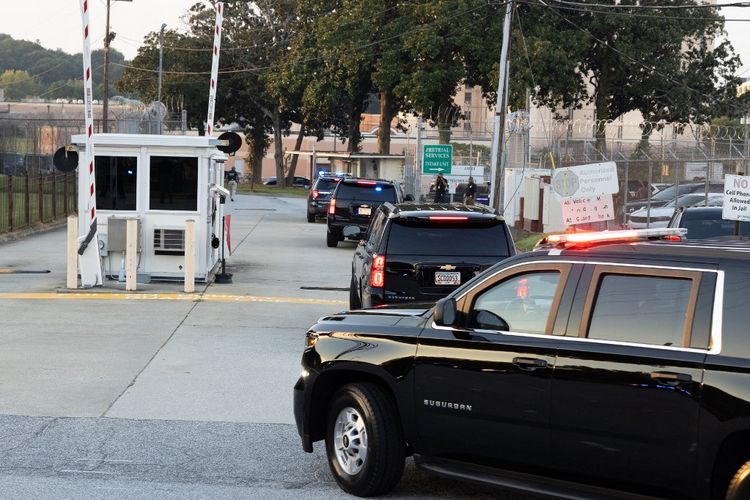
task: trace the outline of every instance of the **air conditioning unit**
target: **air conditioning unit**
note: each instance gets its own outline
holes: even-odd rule
[[[184,255],[185,247],[185,233],[184,229],[155,228],[153,241],[154,253],[157,255]]]

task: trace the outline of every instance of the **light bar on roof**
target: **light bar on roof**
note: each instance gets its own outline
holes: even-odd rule
[[[679,241],[687,233],[687,229],[683,228],[654,228],[652,229],[624,230],[593,232],[573,233],[549,235],[539,243],[543,246],[553,246],[567,248],[572,248],[578,246],[585,246],[598,243],[611,243],[641,241],[659,238],[671,241],[675,241],[675,236]]]

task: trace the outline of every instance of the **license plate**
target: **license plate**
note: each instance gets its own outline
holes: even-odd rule
[[[366,216],[370,216],[372,212],[372,208],[370,207],[360,207],[358,210],[358,214],[361,215]]]
[[[461,272],[439,272],[439,271],[435,273],[435,285],[461,285]]]

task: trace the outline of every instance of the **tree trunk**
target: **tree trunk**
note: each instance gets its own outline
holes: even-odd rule
[[[391,130],[391,123],[395,114],[393,93],[391,89],[387,89],[380,92],[380,119],[378,133],[378,150],[380,154],[390,154]]]
[[[286,178],[284,174],[283,151],[283,139],[281,119],[281,114],[278,106],[274,106],[272,113],[272,118],[274,138],[274,158],[276,170],[277,187],[282,188],[286,187]]]
[[[258,129],[254,128],[246,131],[246,141],[249,147],[248,162],[251,169],[251,184],[260,184],[262,181],[262,165],[267,146],[265,133],[262,128]]]
[[[350,111],[349,120],[347,152],[359,152],[361,144],[362,138],[360,130],[361,116],[364,109],[364,96],[359,99],[355,99],[355,103]]]
[[[292,186],[296,171],[296,167],[299,159],[299,155],[292,155],[290,163],[290,167],[287,176],[287,184]],[[299,151],[301,147],[304,138],[305,132],[304,125],[301,125],[298,135],[295,142],[295,146],[294,150]]]

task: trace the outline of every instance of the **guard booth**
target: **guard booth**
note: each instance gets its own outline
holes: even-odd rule
[[[104,276],[117,279],[124,269],[126,233],[126,219],[138,219],[138,282],[148,282],[152,279],[167,280],[184,280],[185,230],[186,220],[195,220],[195,280],[207,281],[219,263],[224,209],[222,193],[227,193],[223,187],[225,154],[218,150],[219,140],[211,137],[128,134],[95,134],[93,137],[99,246]],[[84,213],[88,194],[88,187],[79,185],[78,213]],[[86,138],[83,134],[72,137],[73,145],[81,152],[85,151]],[[78,234],[84,234],[88,229],[81,226]]]

